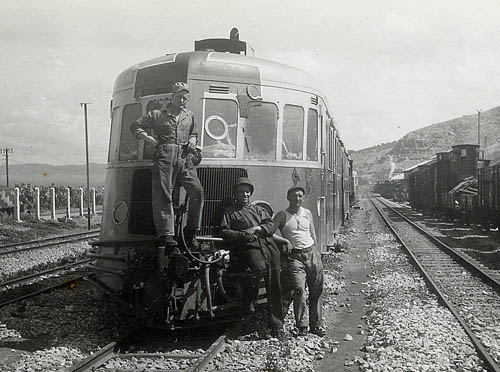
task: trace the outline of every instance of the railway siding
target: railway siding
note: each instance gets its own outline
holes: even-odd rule
[[[390,219],[393,226],[408,248],[420,263],[422,268],[429,276],[438,290],[444,295],[444,299],[440,299],[441,303],[447,302],[457,314],[468,328],[466,332],[470,332],[470,337],[478,339],[477,348],[486,348],[485,357],[489,358],[489,362],[495,370],[499,370],[500,354],[499,344],[490,342],[492,336],[494,340],[500,339],[500,320],[498,316],[498,310],[500,306],[500,297],[497,293],[498,287],[494,281],[487,283],[483,277],[479,278],[480,273],[478,269],[470,271],[471,267],[460,264],[440,247],[416,230],[412,226],[393,211],[384,206],[384,211]]]

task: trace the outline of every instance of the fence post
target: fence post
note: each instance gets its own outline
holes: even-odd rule
[[[16,207],[16,220],[17,222],[21,222],[20,215],[20,191],[18,187],[15,187],[15,191]]]
[[[71,198],[71,192],[69,187],[66,187],[66,197],[67,201],[66,216],[69,219],[71,219],[71,201],[70,196]]]
[[[52,187],[50,188],[51,200],[51,219],[54,220],[56,219],[56,215],[55,208],[56,204],[55,189],[56,188]]]
[[[92,203],[91,208],[91,212],[94,216],[96,213],[96,192],[95,188],[91,188],[91,197]]]
[[[41,219],[40,212],[40,191],[39,187],[35,187],[35,201],[36,205],[35,209],[36,219],[39,220]]]
[[[83,211],[84,207],[84,191],[82,187],[79,188],[80,197],[80,201],[79,216],[83,216],[84,215]]]

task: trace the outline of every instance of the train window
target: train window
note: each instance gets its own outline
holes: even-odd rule
[[[236,102],[231,100],[213,99],[205,99],[205,107],[203,129],[203,136],[202,141],[204,158],[236,158],[237,129],[238,117],[238,107]]]
[[[465,149],[461,149],[461,156],[462,158],[466,158],[467,156],[467,150]]]
[[[145,112],[148,113],[153,110],[160,109],[160,111],[163,107],[165,105],[169,102],[166,98],[162,99],[162,98],[158,99],[156,98],[148,101]],[[142,159],[152,159],[155,150],[155,146],[152,144],[148,142],[144,141],[144,145]]]
[[[139,142],[133,135],[130,130],[131,124],[139,118],[142,114],[142,106],[139,102],[134,104],[130,104],[125,106],[123,112],[120,141],[119,159],[120,161],[133,160],[138,160],[138,146]]]
[[[285,160],[303,160],[303,143],[304,121],[304,112],[303,107],[291,105],[285,105],[284,109],[283,120],[282,149],[282,158]]]
[[[244,159],[273,160],[276,158],[276,149],[275,147],[277,135],[277,122],[278,112],[277,107],[274,103],[258,102],[251,102],[249,105],[248,118],[246,128],[244,128]]]
[[[318,112],[314,109],[309,109],[308,112],[307,137],[307,156],[306,160],[311,161],[318,161]]]
[[[111,130],[109,143],[108,158],[108,162],[112,162],[117,161],[117,155],[118,149],[117,142],[118,144],[119,122],[119,108],[114,108],[112,112],[111,125]]]

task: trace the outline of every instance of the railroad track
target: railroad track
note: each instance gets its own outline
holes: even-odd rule
[[[100,232],[99,230],[92,230],[90,231],[77,233],[57,236],[53,237],[17,243],[12,243],[0,246],[0,256],[16,253],[29,250],[40,249],[60,244],[76,242],[78,241],[92,239],[98,237]]]
[[[86,372],[95,371],[102,367],[112,359],[156,359],[161,358],[179,360],[188,360],[195,361],[186,369],[182,370],[178,368],[172,369],[161,369],[162,372],[178,372],[182,371],[189,372],[202,372],[219,353],[225,349],[226,341],[229,337],[236,337],[243,322],[247,321],[246,318],[236,324],[213,341],[204,353],[177,353],[173,352],[167,353],[122,353],[121,350],[128,345],[143,329],[139,328],[133,331],[116,342],[112,342],[74,366],[68,371],[73,372]],[[127,369],[113,368],[113,371],[120,372],[132,372],[136,370],[128,368]]]
[[[429,287],[437,296],[440,302],[447,307],[457,319],[473,343],[479,355],[485,362],[491,371],[500,372],[500,314],[500,282],[486,270],[478,265],[463,254],[447,246],[380,199],[372,199],[373,204],[382,217],[386,222],[423,276]]]
[[[0,298],[0,308],[9,304],[59,288],[63,287],[92,274],[87,270],[80,274],[71,270],[89,263],[93,259],[84,259],[72,263],[59,266],[39,272],[8,280],[0,283],[0,293],[3,292]],[[34,289],[27,288],[19,291],[18,286],[29,282],[29,287],[33,287]],[[46,280],[50,283],[41,287],[40,278],[47,277],[42,283]],[[10,294],[9,287],[14,288],[15,295]],[[61,276],[68,277],[61,280]]]

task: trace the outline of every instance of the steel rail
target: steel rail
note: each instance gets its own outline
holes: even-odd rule
[[[0,303],[0,308],[1,308],[12,303],[28,298],[33,297],[37,295],[51,291],[58,288],[63,287],[71,283],[82,279],[92,274],[90,273],[86,273],[84,274],[83,274],[67,280],[61,283],[51,286],[42,289],[22,296],[13,299]]]
[[[23,242],[0,246],[0,256],[31,250],[44,248],[57,245],[76,242],[78,241],[95,238],[99,236],[99,231],[91,231],[93,232],[78,233],[70,235],[65,235],[57,237],[47,238],[33,241]],[[8,249],[14,247],[19,247],[15,249]]]
[[[0,246],[0,250],[3,249],[17,246],[21,245],[36,244],[41,242],[45,242],[60,238],[72,237],[76,237],[82,235],[92,234],[101,232],[97,229],[95,230],[87,231],[78,233],[70,234],[63,235],[50,237],[21,242],[11,243],[6,244]]]
[[[79,363],[69,369],[69,372],[91,372],[101,367],[108,361],[115,358],[125,359],[136,358],[155,358],[188,359],[198,359],[195,363],[184,372],[202,372],[215,357],[225,348],[226,342],[229,337],[234,337],[239,333],[242,323],[249,320],[251,315],[244,318],[239,321],[222,335],[217,338],[203,354],[196,353],[194,354],[154,353],[140,353],[124,354],[120,353],[120,349],[125,342],[131,339],[133,335],[142,330],[142,328],[137,328],[119,341],[110,343],[97,352],[89,356]],[[132,369],[128,368],[122,369],[116,368],[112,370],[123,372],[132,372]],[[179,372],[179,369],[160,369],[164,372]]]
[[[488,366],[493,372],[500,372],[500,368],[492,357],[475,335],[471,329],[449,301],[446,299],[446,295],[439,289],[437,285],[420,263],[400,236],[388,218],[376,204],[373,197],[371,200],[373,205],[401,245],[403,246],[405,250],[411,258],[418,270],[422,275],[424,280],[428,285],[431,291],[435,293],[441,303],[447,307],[461,325],[473,344],[480,357]]]
[[[28,275],[22,277],[9,280],[0,283],[0,288],[11,285],[23,282],[30,279],[60,271],[88,263],[93,259],[86,259],[79,261],[73,263],[62,266],[60,266],[50,269]]]
[[[410,225],[423,234],[434,243],[441,247],[445,252],[449,254],[457,261],[464,264],[468,267],[474,271],[474,273],[486,282],[492,287],[500,294],[500,281],[493,277],[478,266],[470,259],[464,254],[449,246],[433,235],[399,212],[382,200],[382,198],[377,198],[378,201],[395,213],[408,222]]]
[[[70,372],[81,372],[92,371],[98,368],[103,365],[109,360],[113,358],[117,355],[119,351],[117,342],[111,342],[76,365],[69,369]]]

